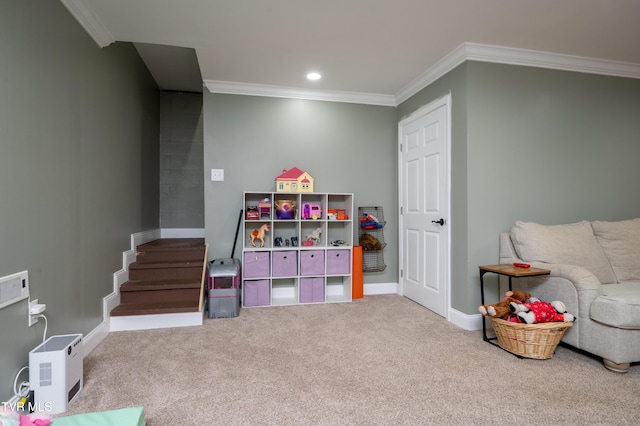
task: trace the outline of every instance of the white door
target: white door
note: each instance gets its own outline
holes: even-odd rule
[[[450,94],[420,109],[399,123],[399,154],[400,240],[399,249],[400,279],[400,293],[438,314],[448,318],[449,304],[449,254],[450,162],[449,158],[450,146]]]

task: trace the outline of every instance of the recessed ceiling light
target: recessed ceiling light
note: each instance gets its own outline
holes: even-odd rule
[[[312,80],[317,80],[321,79],[321,74],[320,74],[316,72],[311,72],[307,74],[307,79]]]

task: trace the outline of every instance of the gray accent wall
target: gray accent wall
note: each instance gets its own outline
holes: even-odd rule
[[[204,228],[204,210],[203,165],[203,102],[202,93],[194,93],[163,91],[160,96],[160,214],[160,228]]]
[[[640,119],[640,80],[537,68],[467,61],[398,107],[398,118],[402,117],[450,91],[452,95],[452,308],[473,315],[480,302],[478,265],[499,263],[498,238],[500,232],[508,231],[517,219],[547,224],[569,223],[584,220],[616,220],[640,217],[640,199],[635,188],[640,184]],[[496,301],[499,296],[496,289],[492,296]]]
[[[102,321],[102,299],[113,291],[113,273],[122,268],[122,252],[130,248],[130,234],[158,227],[159,176],[159,90],[132,44],[117,43],[101,50],[59,1],[14,0],[2,2],[0,50],[0,277],[28,269],[32,296],[47,305],[48,335],[92,332]],[[22,301],[0,310],[0,402],[13,396],[13,380],[19,369],[28,364],[28,352],[41,342],[44,330],[43,320],[31,328],[27,327],[27,301]]]
[[[354,193],[354,206],[382,206],[387,224],[385,228],[385,240],[388,244],[384,252],[387,268],[382,272],[364,274],[364,283],[397,283],[397,264],[397,130],[396,111],[394,107],[375,106],[330,102],[204,93],[205,203],[205,229],[211,259],[229,257],[231,253],[244,191],[275,192],[275,178],[285,169],[296,167],[310,173],[315,179],[315,192]],[[224,169],[225,182],[210,182],[210,168]],[[240,257],[243,242],[239,236],[235,256]]]

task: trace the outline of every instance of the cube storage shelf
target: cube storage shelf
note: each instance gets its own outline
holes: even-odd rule
[[[243,257],[242,296],[243,307],[295,305],[309,303],[351,302],[352,298],[351,292],[353,231],[353,193],[305,193],[243,192],[243,205],[245,210],[256,211],[252,207],[258,207],[259,216],[243,217]],[[252,244],[251,233],[266,224],[269,229],[264,238],[264,245],[254,238],[255,248]],[[313,246],[305,242],[312,237]]]

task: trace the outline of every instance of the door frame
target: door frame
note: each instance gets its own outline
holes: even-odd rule
[[[447,202],[448,217],[446,218],[448,226],[446,227],[445,234],[447,241],[447,257],[445,265],[445,272],[444,285],[446,288],[446,320],[450,322],[451,308],[451,255],[452,251],[451,236],[452,222],[451,197],[451,144],[452,146],[451,133],[452,125],[451,118],[452,116],[451,111],[452,109],[451,92],[419,108],[401,120],[398,124],[398,138],[397,142],[398,156],[398,174],[397,178],[398,184],[398,227],[398,262],[399,266],[398,271],[398,294],[404,297],[403,278],[404,252],[404,237],[403,233],[404,219],[402,212],[404,208],[403,201],[403,155],[401,147],[403,134],[402,129],[405,124],[440,107],[445,106],[445,111],[447,123],[445,131],[445,148],[447,152],[446,169],[446,180],[444,189],[448,195]]]

